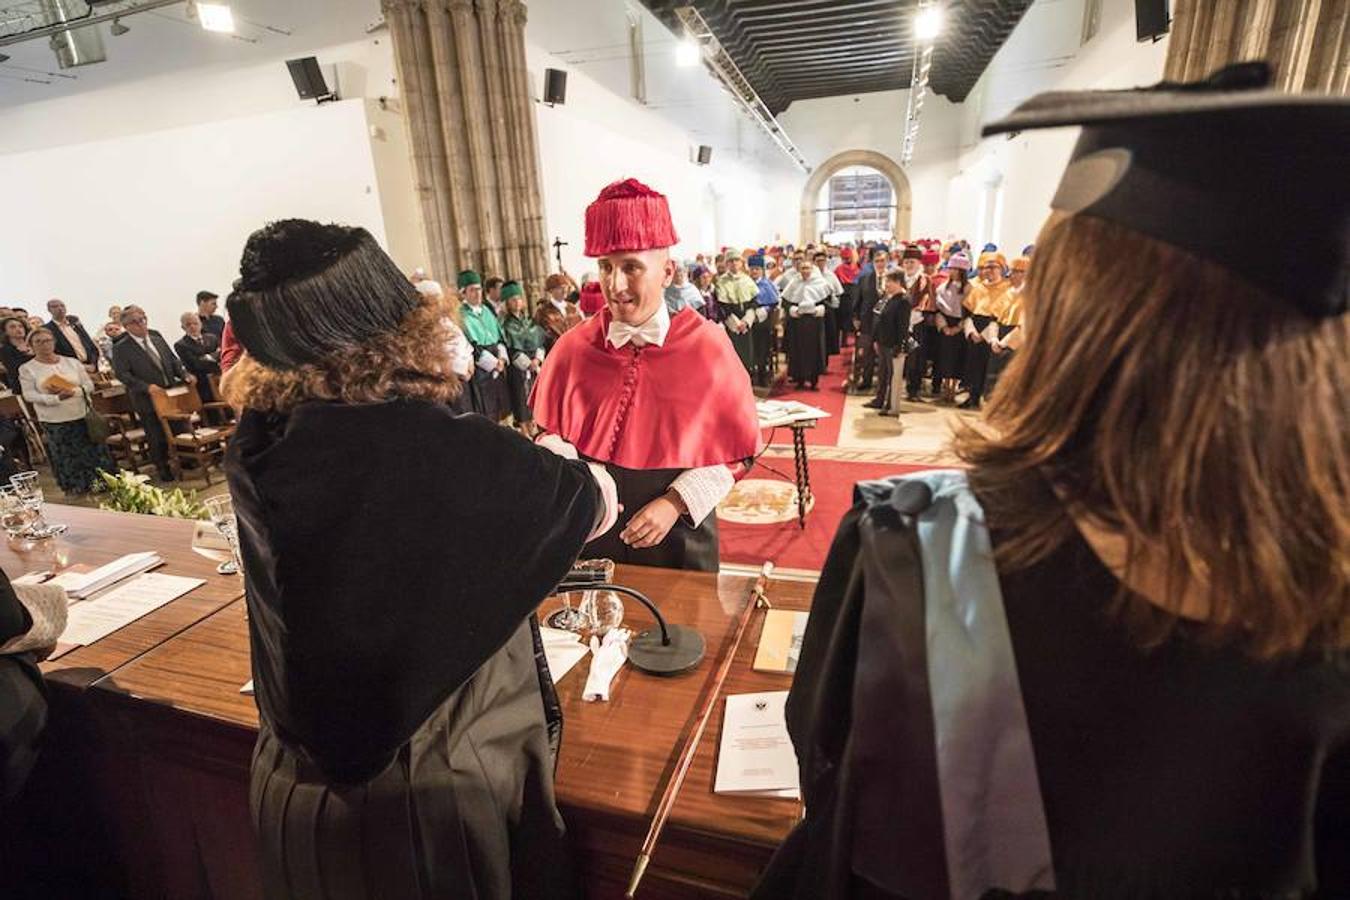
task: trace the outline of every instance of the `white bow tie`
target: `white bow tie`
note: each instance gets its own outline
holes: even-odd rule
[[[636,326],[614,320],[608,325],[607,340],[617,350],[632,341],[638,346],[661,346],[664,342],[669,326],[669,316],[661,314],[664,307],[644,323]]]

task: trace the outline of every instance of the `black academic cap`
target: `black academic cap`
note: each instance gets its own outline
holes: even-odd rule
[[[251,357],[274,369],[291,369],[337,356],[397,330],[406,315],[422,303],[419,293],[365,229],[296,219],[271,222],[248,237],[240,263],[240,274],[226,303],[235,336]]]
[[[1051,205],[1057,210],[1101,218],[1178,247],[1220,265],[1316,318],[1345,313],[1350,299],[1350,179],[1345,172],[1350,153],[1350,97],[1288,93],[1268,89],[1271,69],[1264,63],[1242,63],[1222,69],[1203,82],[1184,84],[1164,82],[1149,88],[1115,91],[1049,92],[1029,99],[1006,117],[983,127],[983,135],[1074,125],[1084,128]],[[1272,250],[1272,241],[1299,248],[1296,258]]]

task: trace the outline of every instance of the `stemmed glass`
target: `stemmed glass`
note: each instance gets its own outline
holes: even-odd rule
[[[216,571],[222,575],[239,574],[242,570],[242,564],[240,560],[238,540],[237,521],[231,498],[227,493],[205,499],[204,504],[211,522],[225,538],[230,548],[232,558],[219,564]]]
[[[64,533],[68,527],[63,524],[49,524],[44,521],[42,511],[44,496],[37,471],[30,471],[11,476],[10,481],[16,493],[27,507],[33,510],[35,514],[25,536],[35,539],[45,539]]]
[[[24,500],[13,485],[0,486],[0,524],[9,538],[13,539],[25,536],[36,518],[32,509]]]

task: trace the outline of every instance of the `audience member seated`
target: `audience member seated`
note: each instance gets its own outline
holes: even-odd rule
[[[19,380],[19,369],[34,357],[28,341],[29,329],[26,318],[16,315],[5,319],[0,324],[3,334],[0,338],[0,363],[4,364],[6,385],[13,394],[20,394],[22,390]]]
[[[442,305],[418,293],[366,230],[286,219],[251,235],[227,309],[246,354],[226,376],[223,393],[243,413],[227,454],[227,474],[237,510],[260,723],[250,790],[265,896],[282,897],[351,897],[575,897],[553,783],[560,723],[550,675],[537,647],[536,607],[570,568],[587,538],[611,527],[618,511],[614,485],[601,468],[575,460],[575,449],[557,440],[558,455],[476,415],[456,416],[445,404],[463,387],[446,350],[450,337]]]
[[[185,335],[175,343],[174,348],[185,369],[196,377],[199,395],[204,403],[216,401],[209,377],[221,375],[219,338],[215,334],[204,331],[204,322],[198,313],[186,312],[180,318],[180,323]]]
[[[159,332],[149,329],[146,313],[139,306],[131,305],[121,311],[121,321],[127,333],[126,338],[115,345],[113,351],[113,366],[117,379],[125,386],[133,408],[146,434],[152,460],[162,481],[173,481],[174,477],[168,463],[168,445],[150,395],[151,387],[169,388],[185,384],[195,384],[196,378],[187,371]]]
[[[44,325],[54,335],[56,352],[59,356],[76,358],[87,372],[92,374],[98,370],[99,351],[96,344],[76,317],[68,315],[64,302],[59,299],[53,299],[48,302],[47,307],[52,319]]]
[[[55,348],[55,336],[49,329],[36,329],[29,338],[35,358],[21,367],[20,375],[23,397],[31,406],[42,425],[53,471],[61,491],[70,496],[84,495],[99,484],[98,471],[115,472],[107,447],[91,442],[85,420],[94,386],[87,370],[76,358],[58,355]]]

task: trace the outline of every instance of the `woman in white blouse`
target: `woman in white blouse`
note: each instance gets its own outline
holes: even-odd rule
[[[35,358],[20,367],[19,378],[24,399],[32,405],[45,433],[51,462],[58,484],[67,495],[86,494],[96,483],[98,470],[116,471],[106,447],[91,442],[85,422],[88,405],[87,397],[95,389],[88,374],[77,359],[56,355],[53,334],[45,329],[37,329],[28,339]]]

